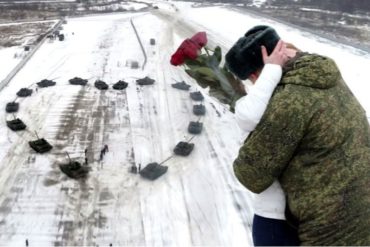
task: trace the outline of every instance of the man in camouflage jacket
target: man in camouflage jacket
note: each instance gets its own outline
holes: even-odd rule
[[[317,55],[299,53],[284,68],[283,77],[272,97],[261,121],[242,146],[234,163],[234,171],[240,182],[252,192],[258,193],[270,186],[274,179],[278,178],[287,197],[287,204],[293,217],[297,220],[301,245],[370,245],[370,130],[364,109],[360,105],[343,80],[335,64],[331,59]]]

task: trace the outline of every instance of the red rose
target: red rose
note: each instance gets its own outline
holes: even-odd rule
[[[171,57],[170,63],[175,66],[176,66],[180,65],[184,63],[184,53],[183,55],[182,50],[177,50]]]
[[[197,33],[190,39],[199,45],[201,49],[203,47],[207,44],[207,39],[206,32],[199,32]]]
[[[193,60],[197,58],[199,53],[200,53],[200,49],[201,47],[195,42],[190,39],[187,39],[183,41],[177,50],[171,57],[170,63],[175,66],[180,65],[184,63],[185,59],[191,59]]]
[[[197,58],[199,53],[200,53],[200,48],[201,48],[198,44],[193,41],[189,39],[186,39],[180,46],[180,48],[182,48],[183,53],[185,56],[185,57],[193,60]]]

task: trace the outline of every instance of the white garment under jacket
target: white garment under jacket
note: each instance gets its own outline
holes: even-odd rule
[[[274,64],[266,64],[263,69],[259,77],[255,83],[250,89],[247,95],[241,98],[236,102],[235,111],[235,116],[238,124],[241,129],[248,133],[254,130],[265,111],[268,103],[276,86],[280,81],[282,74],[282,70],[281,66]],[[255,199],[253,203],[255,214],[267,218],[280,219],[284,220],[285,216],[284,214],[286,202],[284,193],[279,183],[276,179],[267,189],[260,193],[255,195]]]

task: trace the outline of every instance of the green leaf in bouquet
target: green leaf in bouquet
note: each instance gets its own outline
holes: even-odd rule
[[[240,92],[242,83],[241,82],[241,81],[234,76],[228,69],[224,67],[224,68],[221,69],[222,72],[225,76],[234,90],[235,91],[239,93],[241,93],[243,92]]]
[[[214,71],[211,69],[207,67],[199,67],[192,69],[192,70],[210,79],[213,78],[213,80],[218,80],[216,76],[214,75]]]
[[[186,59],[185,62],[186,65],[190,67],[191,66],[203,66],[204,62],[200,60],[196,59],[194,60],[190,59]]]
[[[197,84],[203,88],[210,87],[214,87],[215,83],[214,81],[210,80],[209,80],[202,75],[197,72],[194,71],[189,69],[186,69],[185,72],[197,82]]]
[[[222,59],[222,52],[220,47],[218,46],[217,46],[214,51],[213,56],[215,56],[220,64],[221,61]]]
[[[221,102],[222,103],[226,104],[230,104],[230,97],[219,87],[217,88],[210,88],[209,93],[210,96],[215,98]]]

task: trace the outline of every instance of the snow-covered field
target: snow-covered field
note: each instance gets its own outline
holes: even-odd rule
[[[240,185],[234,177],[231,166],[243,139],[231,113],[225,107],[206,95],[206,90],[200,89],[182,70],[169,64],[170,57],[182,40],[199,31],[207,31],[211,46],[220,45],[225,52],[246,30],[257,24],[266,24],[274,26],[284,39],[293,43],[303,50],[319,53],[333,57],[341,69],[344,77],[367,111],[370,112],[370,101],[366,95],[369,90],[367,80],[370,76],[370,56],[354,48],[343,46],[281,24],[221,7],[192,8],[186,3],[174,2],[178,10],[166,2],[158,3],[159,9],[151,12],[132,14],[118,14],[68,19],[68,23],[64,25],[65,41],[45,42],[26,65],[0,93],[0,104],[5,108],[6,103],[14,100],[19,89],[23,87],[36,88],[34,84],[42,79],[53,79],[58,83],[55,87],[41,88],[30,97],[15,99],[21,104],[17,116],[27,124],[27,130],[15,133],[6,127],[6,121],[13,118],[12,114],[0,113],[0,196],[0,245],[22,246],[27,238],[31,246],[70,245],[156,246],[181,245],[233,246],[252,245],[250,228],[253,211],[250,204],[253,196]],[[201,90],[205,96],[206,115],[200,120],[205,124],[203,132],[191,140],[196,146],[188,157],[174,156],[172,151],[176,144],[192,137],[187,131],[188,122],[199,120],[192,112],[193,105],[198,103],[191,100],[189,93],[170,87],[176,81],[184,80],[192,86],[190,92]],[[58,169],[58,164],[67,162],[66,151],[73,158],[83,162],[85,147],[88,151],[89,166],[92,170],[87,181],[76,181],[68,178]],[[129,172],[131,165],[166,161],[168,172],[155,181],[149,181]],[[27,142],[36,139],[35,131],[50,142],[54,147],[48,154],[38,154],[31,150]],[[148,58],[145,68],[134,69],[130,67],[131,61],[138,61],[141,67],[145,59],[132,27],[131,19],[139,33]],[[68,80],[76,76],[89,79],[87,87],[69,85]],[[146,76],[156,79],[155,85],[137,86],[135,80]],[[100,91],[92,85],[96,79],[105,80],[111,87],[106,91]],[[125,80],[130,84],[125,91],[114,91],[111,86],[119,80]],[[100,162],[99,153],[104,144],[109,145],[109,151]],[[155,38],[156,44],[150,45],[150,38]]]

